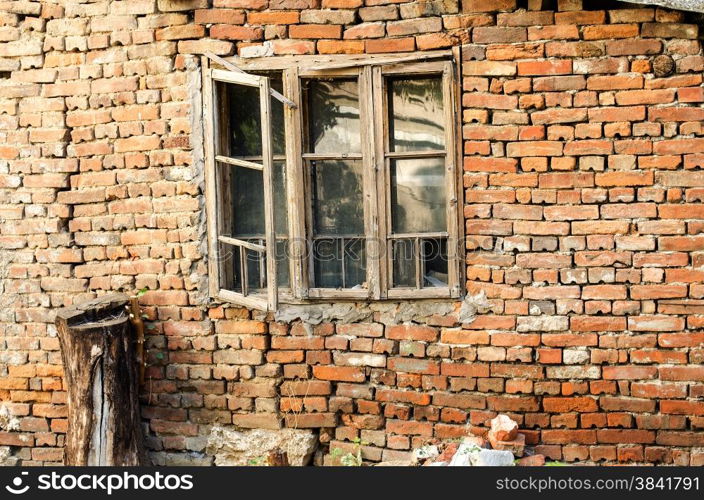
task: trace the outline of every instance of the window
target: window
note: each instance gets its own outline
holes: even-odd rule
[[[410,56],[361,60],[344,56],[324,64],[313,57],[243,61],[241,69],[216,57],[216,62],[231,69],[204,69],[204,97],[206,161],[206,199],[209,245],[210,295],[251,307],[274,311],[278,302],[339,299],[362,300],[459,297],[463,250],[460,244],[461,213],[458,156],[455,65],[444,52],[433,61],[406,61]]]

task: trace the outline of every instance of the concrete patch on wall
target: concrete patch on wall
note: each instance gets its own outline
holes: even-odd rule
[[[199,250],[201,255],[207,255],[207,234],[205,200],[205,166],[202,80],[201,68],[196,59],[192,57],[186,60],[188,72],[188,87],[189,91],[191,136],[190,141],[192,149],[192,165],[188,174],[198,186],[200,191],[199,202],[201,209],[197,224],[200,245]],[[197,284],[197,290],[195,300],[198,304],[206,304],[208,297],[207,264],[204,259],[198,259],[191,264],[189,279],[193,284]]]
[[[646,5],[652,5],[670,8],[677,10],[681,10],[704,13],[704,1],[700,0],[628,0],[628,3],[634,3]]]
[[[257,429],[242,431],[230,428],[214,426],[208,440],[207,453],[214,456],[215,465],[228,466],[258,465],[265,463],[269,453],[276,450],[287,453],[289,465],[302,466],[308,465],[317,446],[318,440],[317,433],[309,430],[291,429],[271,430]]]
[[[433,317],[451,315],[456,318],[458,323],[470,323],[478,312],[485,312],[490,306],[483,291],[476,295],[468,295],[461,301],[447,301],[429,300],[425,301],[353,303],[315,304],[296,305],[282,304],[275,314],[275,321],[287,323],[300,321],[307,325],[316,325],[326,322],[336,321],[346,323],[355,323],[373,319],[385,325],[390,325],[414,322],[424,323]]]
[[[11,415],[9,411],[5,405],[0,405],[0,430],[5,431],[14,431],[19,430],[20,426],[20,422],[18,418],[12,415]]]

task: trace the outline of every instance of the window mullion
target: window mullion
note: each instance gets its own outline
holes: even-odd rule
[[[461,295],[460,284],[460,266],[464,259],[459,260],[463,250],[459,247],[460,241],[459,235],[461,230],[458,213],[461,209],[459,201],[463,198],[459,195],[458,186],[457,169],[458,145],[462,142],[457,140],[455,108],[456,109],[454,81],[454,70],[452,62],[447,61],[443,73],[443,101],[445,117],[446,151],[445,161],[446,173],[447,211],[447,219],[449,238],[447,243],[448,263],[448,284],[450,288],[451,295],[457,297]]]
[[[386,110],[386,99],[382,69],[379,65],[372,68],[373,110],[373,121],[376,182],[376,199],[378,228],[377,232],[376,245],[377,260],[379,264],[379,282],[380,294],[379,298],[383,299],[387,298],[390,281],[390,258],[391,246],[388,240],[388,232],[390,217],[390,209],[388,197],[388,161],[385,154],[388,141],[388,132]]]
[[[376,126],[375,111],[375,104],[374,69],[370,66],[364,66],[360,73],[360,104],[362,143],[363,165],[364,174],[363,183],[363,196],[364,196],[366,267],[367,282],[370,298],[375,299],[381,298],[382,287],[381,283],[382,269],[379,249],[380,233],[380,222],[378,188],[378,162],[376,140],[379,130]]]
[[[289,201],[289,218],[288,222],[289,240],[288,252],[290,262],[291,290],[294,297],[299,298],[306,298],[308,294],[308,281],[306,256],[308,252],[305,218],[306,210],[304,198],[305,188],[302,152],[302,109],[300,83],[297,67],[291,67],[283,72],[283,78],[284,94],[297,104],[297,108],[284,107],[286,160],[286,194]]]

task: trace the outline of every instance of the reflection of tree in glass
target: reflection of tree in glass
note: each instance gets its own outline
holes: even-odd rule
[[[261,122],[259,100],[259,89],[254,87],[220,83],[219,102],[227,110],[227,115],[229,134],[228,140],[229,144],[223,144],[222,153],[232,157],[243,156],[261,156]]]
[[[310,152],[341,154],[360,151],[359,108],[359,100],[357,82],[353,80],[335,80],[331,81],[315,80],[308,80],[304,84],[308,106],[308,120],[310,147]]]
[[[356,161],[330,160],[328,161],[317,161],[312,164],[315,200],[314,213],[316,234],[334,235],[339,234],[363,234],[362,175],[361,162]]]
[[[392,140],[391,146],[393,151],[414,151],[444,148],[444,125],[442,80],[438,76],[429,78],[397,79],[390,80],[388,85],[389,93],[388,99],[390,136]]]
[[[259,87],[219,83],[219,92],[220,102],[227,110],[227,117],[229,125],[229,151],[225,150],[221,152],[232,157],[247,156],[262,156],[261,122],[259,92]],[[280,101],[271,98],[271,129],[273,150],[273,154],[285,154],[285,135],[283,111],[283,105]],[[282,84],[280,79],[271,79],[271,88],[282,91]]]

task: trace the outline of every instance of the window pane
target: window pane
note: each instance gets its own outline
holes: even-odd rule
[[[417,263],[414,240],[409,239],[404,239],[400,240],[393,240],[392,245],[393,275],[393,281],[392,286],[397,287],[416,287],[416,261]]]
[[[277,286],[282,287],[290,287],[289,260],[288,239],[277,239],[276,244],[277,277]]]
[[[444,287],[448,286],[448,267],[447,244],[447,239],[442,238],[438,239],[427,239],[423,240],[423,267],[424,271],[423,280],[423,287]]]
[[[441,232],[446,231],[446,193],[444,172],[445,166],[445,158],[426,158],[418,159],[391,160],[391,195],[392,227],[393,233]]]
[[[263,183],[263,175],[261,171],[247,168],[218,163],[223,196],[222,203],[224,210],[231,210],[224,219],[226,226],[221,228],[221,235],[230,236],[266,246],[264,237],[265,232]],[[274,213],[277,242],[276,256],[277,262],[277,285],[284,287],[289,286],[287,207],[285,184],[285,162],[274,162]],[[258,275],[264,268],[260,268],[259,258],[256,252],[248,251],[249,288],[259,288]],[[239,281],[241,272],[238,263],[236,268],[229,272]],[[241,293],[241,282],[237,281],[236,288],[228,287]],[[230,245],[224,251],[232,253]]]
[[[277,236],[284,236],[288,234],[287,220],[288,216],[288,207],[286,185],[286,166],[284,161],[276,161],[273,165],[273,192],[275,231]]]
[[[218,128],[220,132],[217,143],[217,154],[233,157],[261,157],[262,153],[261,125],[259,92],[259,88],[242,85],[229,84],[224,82],[215,82],[215,88],[218,98],[218,105],[222,112],[219,116]],[[273,155],[285,155],[285,132],[283,103],[277,99],[270,97],[271,108],[270,113],[272,144]],[[283,93],[282,78],[278,75],[266,75],[270,80],[270,87]]]
[[[265,232],[263,172],[257,170],[221,163],[217,163],[221,173],[221,181],[224,192],[222,201],[224,207],[230,207],[232,223],[231,227],[223,227],[221,234],[234,237],[263,236]],[[277,236],[287,236],[288,232],[287,222],[288,210],[286,194],[285,162],[275,162],[273,171],[274,193],[274,207],[275,229]]]
[[[221,242],[219,246],[220,274],[220,284],[222,288],[246,295],[265,292],[267,286],[266,277],[266,254],[234,245],[225,244]],[[260,239],[247,239],[251,243],[263,245],[264,241]],[[247,283],[246,289],[242,284]]]
[[[447,238],[441,238],[425,239],[417,238],[415,239],[408,239],[392,240],[392,258],[393,272],[392,287],[409,287],[414,288],[418,287],[417,276],[418,269],[422,275],[422,279],[420,284],[421,288],[448,287],[448,271]]]
[[[220,173],[221,210],[228,211],[229,217],[224,217],[224,226],[220,228],[220,235],[230,236],[242,239],[254,236],[262,237],[265,232],[263,175],[261,171],[222,163],[218,163],[217,167]]]
[[[366,267],[365,240],[361,238],[345,241],[344,252],[345,275],[344,286],[347,288],[352,288],[361,287],[366,281]]]
[[[358,84],[356,80],[336,80],[332,81],[312,80],[306,80],[304,84],[305,97],[308,105],[308,121],[310,144],[310,152],[324,154],[360,153],[361,149],[360,144],[360,121]]]
[[[273,185],[274,183],[273,194],[275,231],[277,238],[276,248],[277,274],[277,285],[281,287],[286,287],[290,286],[289,277],[288,244],[288,228],[287,223],[288,213],[288,209],[286,185],[286,164],[282,161],[276,161],[273,165]]]
[[[322,288],[363,288],[366,280],[366,258],[363,238],[346,239],[342,238],[324,238],[314,240],[313,249],[315,286]]]
[[[396,152],[428,150],[440,150],[445,148],[445,140],[442,78],[438,76],[429,78],[391,79],[388,84],[389,93],[388,100],[391,150]]]
[[[362,190],[362,161],[356,161],[331,160],[332,161],[311,161],[311,168],[313,200],[312,205],[315,235],[364,235],[364,220]]]
[[[248,293],[256,292],[260,292],[266,289],[266,257],[265,253],[242,248],[239,250],[245,254]],[[253,243],[263,245],[266,243],[262,240],[249,240]]]
[[[240,248],[235,246],[230,245],[218,242],[218,255],[220,274],[220,287],[227,290],[231,290],[237,293],[243,293],[240,268]]]
[[[217,93],[218,105],[223,112],[218,122],[218,129],[217,154],[233,157],[252,156],[261,156],[262,152],[261,125],[259,88],[242,85],[235,85],[222,82],[215,82],[215,89]]]

